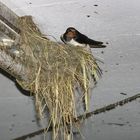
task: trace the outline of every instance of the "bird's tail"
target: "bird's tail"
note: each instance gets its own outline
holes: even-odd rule
[[[104,43],[100,41],[96,41],[94,40],[88,39],[88,43],[91,49],[92,48],[105,48],[107,46],[102,44]]]
[[[107,46],[105,45],[89,45],[91,49],[92,48],[105,48]]]

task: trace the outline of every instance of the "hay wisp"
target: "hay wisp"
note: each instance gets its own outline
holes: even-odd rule
[[[66,140],[69,136],[72,140],[72,128],[74,125],[73,119],[77,117],[75,94],[75,85],[78,85],[81,90],[81,97],[83,97],[85,101],[86,111],[88,110],[89,102],[89,94],[90,82],[92,75],[96,81],[101,75],[101,70],[97,64],[95,59],[92,54],[85,49],[77,46],[68,46],[61,44],[56,43],[42,37],[42,35],[40,31],[37,27],[32,20],[31,16],[26,16],[19,19],[19,25],[21,33],[20,34],[21,37],[20,42],[20,48],[25,52],[26,56],[21,58],[25,65],[33,69],[33,72],[31,76],[32,82],[28,87],[31,91],[35,93],[35,103],[39,118],[43,118],[46,109],[48,109],[53,131],[53,140],[62,139]],[[33,66],[30,62],[29,64],[28,56],[35,62]],[[22,82],[23,87],[27,87],[27,84]]]

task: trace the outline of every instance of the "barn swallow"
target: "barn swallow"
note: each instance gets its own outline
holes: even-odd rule
[[[70,27],[68,28],[67,29],[64,34],[62,34],[60,38],[61,38],[62,41],[66,44],[77,46],[85,47],[88,46],[91,48],[105,48],[106,46],[102,44],[104,43],[100,41],[96,41],[89,38],[85,35],[79,32],[79,31],[72,27]]]

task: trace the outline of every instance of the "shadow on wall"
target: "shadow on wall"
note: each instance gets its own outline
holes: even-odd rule
[[[15,78],[2,69],[0,69],[0,73],[6,77],[10,80],[12,80],[15,84],[15,85],[17,88],[23,95],[27,96],[31,96],[34,94],[29,91],[22,88],[17,82]]]

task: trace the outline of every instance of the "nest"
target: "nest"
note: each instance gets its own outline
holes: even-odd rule
[[[49,123],[52,127],[53,140],[62,139],[67,140],[69,135],[72,140],[72,129],[75,123],[74,120],[77,116],[76,103],[75,97],[77,87],[80,88],[81,93],[80,94],[81,99],[84,99],[85,107],[86,111],[88,111],[89,101],[89,95],[90,83],[92,78],[96,81],[101,74],[101,71],[99,67],[96,62],[96,60],[91,53],[84,48],[76,46],[70,46],[51,41],[48,39],[43,37],[40,31],[33,21],[31,16],[25,16],[19,18],[20,37],[20,48],[25,52],[24,57],[20,58],[25,65],[31,69],[32,73],[30,76],[31,81],[29,85],[29,83],[19,81],[23,88],[28,89],[34,93],[36,110],[39,118],[43,118],[44,114],[47,108],[49,114],[49,118],[50,122]],[[30,63],[33,61],[35,63]]]

